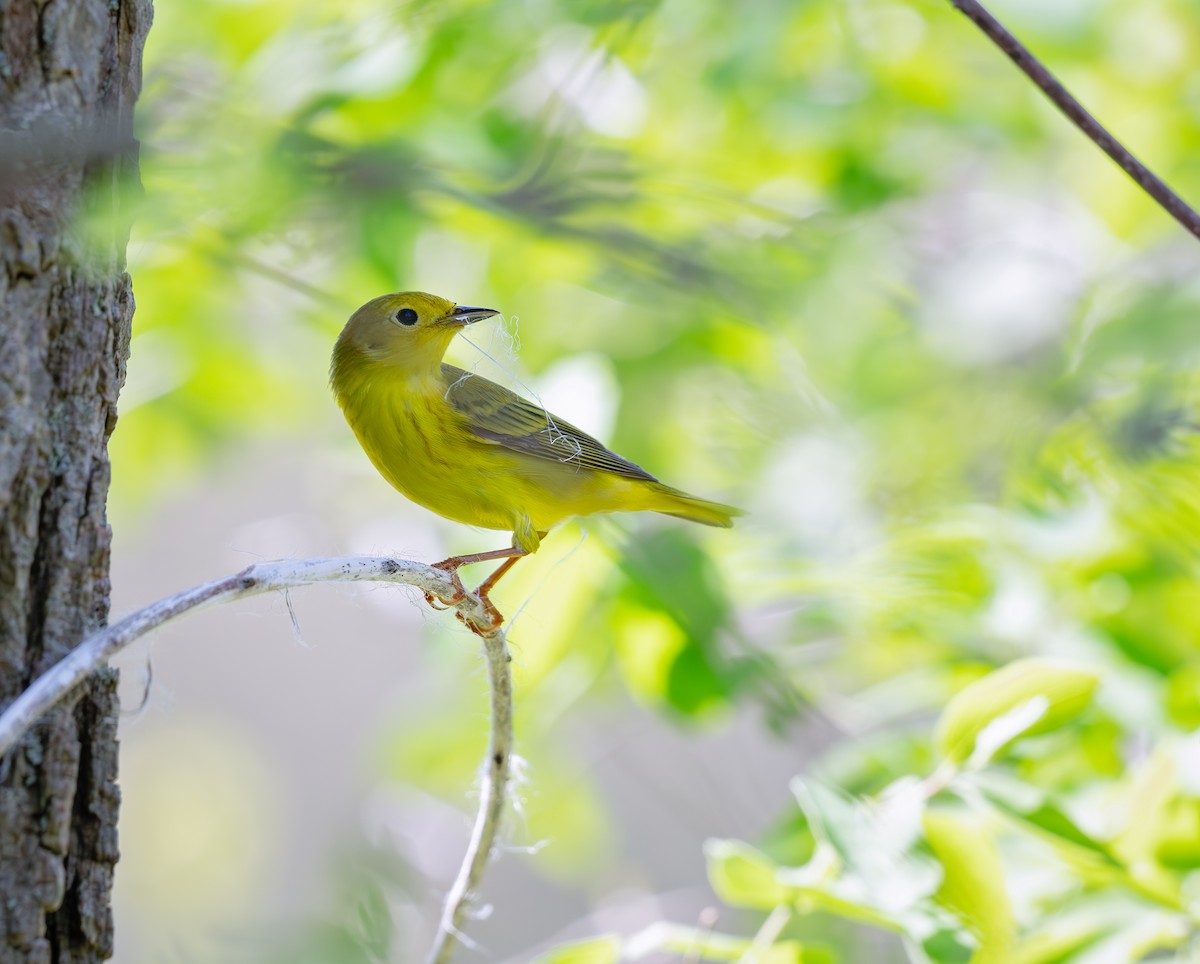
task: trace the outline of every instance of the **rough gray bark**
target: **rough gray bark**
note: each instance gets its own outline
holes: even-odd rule
[[[110,473],[106,449],[127,358],[133,303],[125,262],[128,219],[122,199],[138,179],[130,116],[140,87],[142,48],[151,17],[150,0],[0,0],[0,706],[6,705],[29,683],[107,619],[110,534],[104,513]],[[0,765],[0,962],[100,961],[112,955],[111,882],[117,855],[117,771],[115,675],[107,672],[83,685],[72,702],[50,713]],[[99,228],[84,232],[79,226],[81,214]]]

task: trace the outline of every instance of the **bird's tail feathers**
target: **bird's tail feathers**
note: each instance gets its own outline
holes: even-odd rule
[[[727,528],[733,526],[733,518],[744,514],[743,510],[726,505],[698,498],[658,482],[654,487],[656,497],[650,508],[654,511],[711,526]]]

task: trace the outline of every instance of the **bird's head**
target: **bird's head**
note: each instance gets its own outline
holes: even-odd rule
[[[381,296],[366,303],[351,316],[339,337],[334,357],[335,368],[341,353],[356,354],[377,362],[395,365],[414,374],[435,370],[454,335],[467,325],[500,314],[494,309],[462,306],[440,297],[422,292],[404,292]]]

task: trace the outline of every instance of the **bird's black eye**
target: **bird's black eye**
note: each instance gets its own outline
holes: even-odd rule
[[[406,326],[413,326],[418,320],[418,314],[413,308],[403,308],[397,312],[395,317],[397,322]]]

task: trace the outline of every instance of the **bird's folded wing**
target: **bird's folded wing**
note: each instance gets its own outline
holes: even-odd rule
[[[594,438],[535,404],[489,380],[449,365],[443,365],[442,370],[447,384],[446,401],[464,417],[472,432],[480,438],[538,458],[605,471],[632,478],[655,481],[644,469],[610,451]]]

